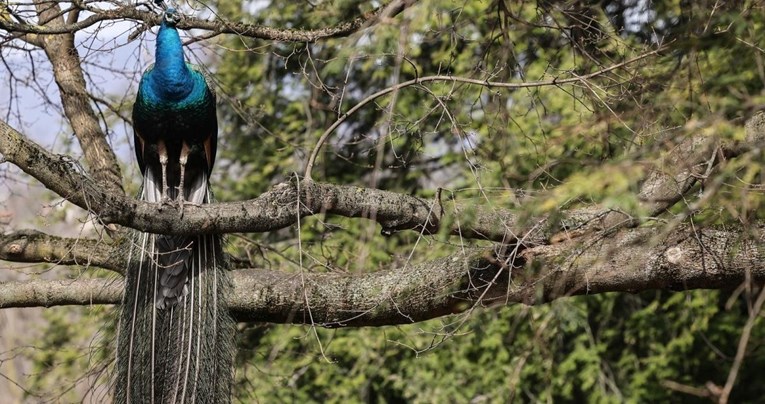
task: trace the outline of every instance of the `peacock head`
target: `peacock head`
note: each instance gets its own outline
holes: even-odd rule
[[[166,9],[164,14],[163,23],[169,26],[174,26],[181,20],[181,16],[174,8],[170,7]]]

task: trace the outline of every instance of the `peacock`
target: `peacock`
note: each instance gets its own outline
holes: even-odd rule
[[[138,233],[132,243],[118,328],[115,402],[152,403],[185,402],[213,403],[230,401],[233,357],[233,324],[224,302],[225,293],[230,286],[226,273],[220,235],[199,235],[185,236]],[[182,212],[184,203],[205,204],[212,200],[209,180],[216,156],[217,136],[216,97],[212,83],[200,69],[186,62],[180,37],[176,27],[182,16],[172,8],[166,8],[157,35],[155,62],[142,75],[132,113],[136,156],[143,178],[140,199],[159,204],[179,203]]]

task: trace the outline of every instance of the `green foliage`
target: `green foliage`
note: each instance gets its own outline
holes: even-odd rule
[[[62,402],[74,402],[86,397],[99,401],[103,399],[103,388],[106,383],[107,370],[113,359],[113,348],[109,343],[116,335],[113,309],[105,306],[93,306],[91,307],[47,310],[42,313],[43,320],[37,329],[29,330],[29,335],[40,336],[30,339],[30,346],[19,351],[20,358],[28,359],[33,364],[29,379],[30,383],[25,391],[27,400],[54,400]]]

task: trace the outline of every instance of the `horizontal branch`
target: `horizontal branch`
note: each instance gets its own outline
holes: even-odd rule
[[[41,263],[42,262],[63,265],[93,266],[112,270],[116,272],[122,273],[127,265],[125,254],[105,241],[80,238],[72,238],[58,237],[31,230],[27,230],[0,235],[0,260],[15,262]]]
[[[296,224],[299,217],[323,213],[366,218],[378,221],[387,232],[408,229],[423,229],[430,233],[436,231],[441,217],[449,211],[462,215],[471,211],[475,219],[470,223],[453,223],[450,233],[469,237],[478,237],[501,241],[514,225],[514,216],[509,211],[497,209],[485,212],[481,210],[450,203],[443,209],[441,201],[425,199],[381,190],[306,181],[295,181],[279,184],[255,199],[241,202],[219,203],[197,206],[186,204],[182,213],[177,205],[164,205],[145,202],[102,188],[85,174],[76,162],[65,156],[52,154],[0,120],[0,152],[7,161],[16,165],[48,188],[74,204],[93,213],[104,223],[113,223],[147,232],[167,234],[187,234],[273,231]]]
[[[366,218],[377,221],[385,232],[411,229],[430,234],[443,230],[465,238],[478,238],[507,243],[519,239],[530,245],[546,243],[555,227],[546,217],[522,221],[512,211],[488,206],[465,205],[455,201],[445,201],[439,197],[428,199],[382,190],[296,180],[279,184],[253,200],[195,206],[186,204],[181,212],[177,205],[152,204],[109,191],[98,185],[70,158],[50,153],[0,120],[0,154],[67,200],[93,213],[103,222],[118,224],[145,232],[168,234],[187,234],[273,231],[296,224],[299,218],[317,214],[331,214],[356,218]],[[765,137],[765,131],[753,129],[749,124],[744,142],[719,145],[714,138],[689,138],[680,142],[665,158],[659,161],[643,185],[640,195],[652,216],[670,207],[686,193],[703,173],[720,160],[714,157],[719,146],[725,156],[731,157],[761,146]],[[612,229],[637,222],[624,214],[595,206],[564,212],[564,231],[579,229],[593,230]],[[537,232],[532,238],[526,234],[533,230]],[[448,223],[449,229],[440,229],[444,223]]]
[[[506,251],[474,250],[431,261],[386,271],[356,274],[338,273],[307,273],[289,274],[277,271],[251,270],[233,272],[234,291],[227,299],[232,312],[237,320],[305,324],[312,323],[328,327],[347,326],[374,326],[413,323],[450,314],[466,312],[477,306],[491,306],[518,303],[529,305],[543,304],[562,297],[610,292],[637,292],[660,289],[682,290],[734,288],[747,280],[765,282],[765,253],[757,247],[765,241],[761,233],[750,239],[741,235],[745,232],[715,229],[694,230],[691,226],[680,226],[672,234],[659,239],[652,228],[624,229],[610,237],[594,236],[588,239],[528,248],[515,257]],[[22,307],[82,304],[116,303],[120,300],[121,282],[114,280],[88,280],[69,281],[31,281],[23,283],[0,283],[0,307]]]
[[[49,307],[67,305],[113,304],[120,301],[124,287],[124,282],[120,279],[76,279],[74,280],[39,280],[16,282],[0,282],[0,308],[25,307]]]
[[[176,26],[183,30],[199,29],[209,31],[216,34],[232,34],[260,39],[290,42],[315,42],[322,39],[347,36],[375,23],[383,17],[394,17],[417,1],[415,0],[403,0],[386,4],[353,19],[330,27],[311,30],[289,29],[282,29],[241,22],[234,22],[217,19],[212,21],[187,16]],[[108,10],[91,7],[84,8],[93,14],[77,22],[52,26],[30,24],[14,22],[8,19],[0,19],[0,29],[10,32],[46,35],[72,33],[92,26],[104,21],[121,20],[129,20],[140,21],[149,26],[159,25],[162,17],[155,12],[138,9],[138,6],[130,5]]]

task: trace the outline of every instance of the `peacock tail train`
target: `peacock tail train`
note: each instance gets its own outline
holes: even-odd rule
[[[190,275],[187,294],[175,305],[167,309],[160,309],[155,305],[159,279],[153,244],[158,235],[139,233],[130,257],[129,270],[126,277],[126,288],[119,324],[115,394],[115,403],[208,403],[229,402],[232,376],[233,325],[221,296],[230,285],[222,264],[221,238],[215,235],[192,236]]]
[[[186,236],[136,233],[132,241],[118,326],[117,353],[114,383],[115,403],[210,403],[229,402],[232,379],[234,326],[224,299],[231,287],[227,274],[221,236],[208,234]],[[178,16],[173,9],[167,9],[158,34],[155,64],[143,74],[133,111],[136,155],[143,177],[141,200],[157,203],[184,203],[205,204],[212,200],[208,179],[215,159],[217,128],[214,93],[207,77],[185,61],[181,40],[175,28]]]

